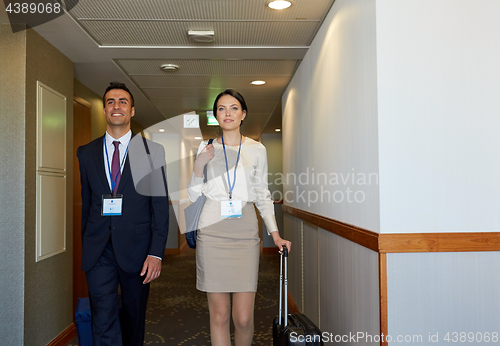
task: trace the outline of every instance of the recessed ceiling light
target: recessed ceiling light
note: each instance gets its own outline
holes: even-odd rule
[[[204,31],[191,30],[189,31],[188,32],[188,36],[192,41],[205,43],[214,41],[214,31],[210,30]]]
[[[277,132],[280,132],[282,130],[278,128],[274,130]]]
[[[269,8],[277,10],[280,10],[288,8],[292,5],[292,3],[291,1],[281,0],[273,0],[275,1],[270,1],[267,5]]]
[[[203,137],[194,137],[194,139],[199,140],[203,139],[201,138]]]
[[[161,133],[165,132],[165,129],[159,129],[159,133],[160,131]]]
[[[266,82],[261,80],[254,80],[256,81],[252,81],[251,84],[256,85],[262,85],[266,84]]]
[[[166,71],[177,71],[179,68],[179,66],[174,64],[163,64],[159,67],[163,70]]]

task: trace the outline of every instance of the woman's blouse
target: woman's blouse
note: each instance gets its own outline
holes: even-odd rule
[[[233,146],[226,145],[227,164],[229,169],[229,179],[234,188],[232,192],[232,199],[241,201],[254,203],[265,223],[269,233],[278,230],[274,215],[274,207],[270,192],[268,188],[268,181],[267,177],[268,171],[266,148],[260,143],[246,136],[244,141],[241,145],[241,150],[236,172],[236,181],[234,184],[234,168],[237,160],[239,145]],[[204,178],[195,176],[193,172],[188,188],[188,195],[193,202],[199,197],[202,192],[208,198],[218,201],[225,201],[229,200],[229,188],[225,157],[224,153],[223,146],[214,139],[213,144],[215,151],[215,156],[207,165],[207,182],[204,186]],[[202,141],[199,147],[197,155],[203,150],[209,141]]]

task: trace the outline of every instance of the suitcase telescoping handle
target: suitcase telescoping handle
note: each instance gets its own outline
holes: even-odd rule
[[[287,268],[288,250],[286,246],[287,245],[283,245],[282,251],[279,253],[281,254],[280,259],[280,285],[279,308],[279,324],[283,326],[287,326],[288,322],[287,314],[288,307],[287,300],[288,302],[287,289],[288,284],[287,277]],[[282,298],[284,294],[284,317],[282,314],[283,299]],[[283,261],[284,263],[284,277],[283,274]],[[284,286],[284,293],[283,290],[283,284]],[[283,323],[281,322],[283,317]]]

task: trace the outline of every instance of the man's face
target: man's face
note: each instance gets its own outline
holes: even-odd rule
[[[131,98],[129,93],[124,90],[120,89],[112,89],[106,93],[105,98],[104,112],[108,126],[115,127],[130,127],[130,122],[135,113],[135,109],[131,105]]]

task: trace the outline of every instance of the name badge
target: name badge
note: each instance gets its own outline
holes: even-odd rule
[[[108,195],[103,195],[102,200],[102,216],[118,216],[122,215],[122,205],[123,195],[114,195],[116,196]]]
[[[227,201],[222,201],[221,204],[221,218],[241,218],[242,216],[242,201],[240,200],[231,200]]]

